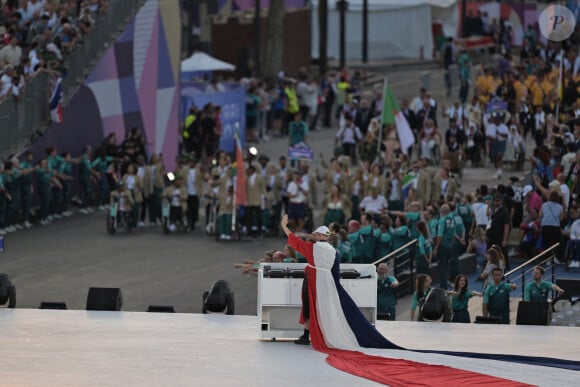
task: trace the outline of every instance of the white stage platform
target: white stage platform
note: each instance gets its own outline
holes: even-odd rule
[[[297,346],[290,342],[259,341],[256,317],[240,316],[122,312],[102,312],[18,309],[0,309],[0,386],[269,386],[365,386],[378,384],[337,370],[325,362],[326,356],[307,346]],[[578,328],[399,322],[378,322],[378,328],[386,337],[406,348],[532,355],[580,361],[580,332]],[[496,361],[388,350],[364,350],[370,354],[447,365],[542,386],[580,386],[580,372]]]

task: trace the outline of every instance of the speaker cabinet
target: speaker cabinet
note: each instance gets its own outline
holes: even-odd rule
[[[120,288],[102,288],[90,287],[87,298],[86,310],[107,311],[120,311],[122,307],[123,301],[122,293]]]
[[[516,324],[519,325],[550,325],[552,316],[552,310],[549,302],[534,302],[520,301],[518,305]]]
[[[52,302],[42,301],[39,307],[39,309],[44,309],[63,310],[67,310],[67,306],[65,302]]]
[[[473,323],[480,324],[502,324],[502,318],[497,316],[476,316],[475,322]]]
[[[162,305],[149,305],[147,311],[147,312],[160,313],[175,313],[175,310],[173,306],[169,305],[168,306]]]

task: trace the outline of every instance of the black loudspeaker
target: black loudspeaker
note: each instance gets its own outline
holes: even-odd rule
[[[153,305],[149,305],[147,311],[147,312],[162,313],[175,313],[174,307],[169,305],[170,306]]]
[[[39,309],[46,309],[63,310],[67,310],[67,306],[66,303],[62,302],[50,302],[42,301],[39,307]]]
[[[476,316],[475,323],[478,324],[501,324],[502,322],[502,318],[497,316]]]
[[[88,293],[86,306],[86,310],[107,311],[121,311],[123,300],[122,293],[120,288],[97,288],[91,287]]]
[[[552,316],[552,309],[549,302],[534,302],[520,301],[518,305],[516,325],[550,325]]]

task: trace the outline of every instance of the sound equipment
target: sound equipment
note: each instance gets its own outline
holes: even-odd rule
[[[475,323],[480,324],[502,324],[502,318],[497,316],[476,316]]]
[[[103,288],[91,287],[88,293],[86,306],[86,310],[109,311],[120,311],[122,307],[123,301],[122,293],[120,288]]]
[[[153,305],[149,305],[147,311],[147,312],[162,313],[175,313],[174,307],[170,305],[168,306]]]
[[[39,307],[39,309],[43,309],[62,310],[67,310],[67,306],[65,302],[50,302],[42,301]]]
[[[520,301],[518,305],[516,325],[550,325],[552,317],[552,309],[549,302],[536,302]]]

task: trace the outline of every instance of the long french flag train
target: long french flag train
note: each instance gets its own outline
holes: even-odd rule
[[[328,355],[327,362],[334,367],[348,373],[394,387],[421,386],[476,386],[490,385],[502,387],[529,386],[528,384],[493,376],[446,366],[422,363],[408,360],[369,355],[361,352],[365,348],[405,350],[384,337],[372,326],[340,284],[339,263],[335,249],[327,242],[310,243],[290,234],[287,242],[307,259],[306,271],[310,304],[310,335],[313,348]],[[440,351],[413,351],[417,352],[506,361],[525,364],[541,365],[580,371],[580,362],[557,359],[511,355]]]
[[[62,123],[64,118],[63,119],[62,102],[62,79],[60,76],[55,83],[49,103],[49,108],[50,112],[51,120],[56,123]]]

